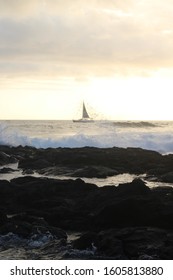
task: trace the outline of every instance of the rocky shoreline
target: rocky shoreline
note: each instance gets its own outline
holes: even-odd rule
[[[81,148],[59,148],[37,149],[33,147],[18,147],[0,146],[0,159],[1,173],[13,172],[7,164],[18,162],[19,168],[23,170],[25,177],[20,177],[10,180],[0,180],[0,234],[2,242],[0,242],[0,258],[4,260],[6,254],[11,248],[5,237],[10,236],[19,236],[20,240],[15,247],[26,252],[21,255],[26,259],[78,259],[82,258],[103,259],[173,259],[173,187],[158,187],[151,189],[140,179],[136,179],[129,183],[121,184],[117,187],[113,186],[105,186],[101,188],[94,184],[85,183],[80,177],[95,178],[103,178],[123,173],[138,174],[146,174],[146,178],[160,182],[173,183],[173,155],[162,155],[156,152],[137,148],[109,148],[105,149],[89,147]],[[67,180],[53,179],[43,177],[37,178],[32,175],[35,171],[42,175],[68,175],[75,178]],[[41,246],[29,247],[31,242],[36,244],[45,238],[45,243]],[[81,232],[77,237],[69,241],[68,237],[70,233]],[[82,257],[79,253],[84,251],[91,253]],[[77,251],[79,255],[69,254],[69,250]],[[21,258],[20,254],[16,258]]]

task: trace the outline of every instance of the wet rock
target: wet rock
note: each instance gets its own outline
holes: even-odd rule
[[[22,177],[18,177],[11,180],[11,183],[17,185],[22,185],[31,184],[33,183],[34,185],[39,182],[40,182],[40,178],[37,178],[33,176],[26,176]]]
[[[161,229],[149,227],[131,227],[129,228],[125,228],[121,229],[119,228],[107,231],[103,231],[98,234],[97,248],[100,253],[107,256],[111,257],[115,259],[143,259],[147,260],[158,259],[171,259],[173,254],[170,248],[173,248],[172,231],[169,231]]]
[[[67,240],[67,235],[66,231],[63,230],[63,229],[56,227],[49,226],[48,230],[56,239],[60,239]]]
[[[103,207],[97,215],[96,213],[95,219],[95,223],[98,227],[102,227],[106,228],[122,226],[122,227],[127,226],[153,225],[160,226],[161,224],[160,215],[163,205],[161,205],[156,201],[153,200],[136,197],[131,197],[127,198],[124,198],[117,201],[110,205]]]
[[[0,169],[0,174],[10,173],[13,172],[17,171],[11,168],[7,168],[5,167]]]
[[[4,225],[7,221],[7,217],[4,211],[0,210],[0,226]]]
[[[67,172],[71,170],[72,172],[76,172],[76,176],[80,176],[95,177],[98,175],[98,177],[105,177],[108,173],[109,176],[117,174],[126,172],[139,174],[144,173],[161,165],[165,165],[165,158],[161,155],[154,151],[150,151],[138,148],[129,148],[125,149],[121,148],[109,148],[101,149],[92,147],[76,148],[71,149],[67,148],[59,148],[55,149],[51,148],[47,149],[37,149],[29,147],[26,147],[25,150],[20,147],[15,149],[15,154],[23,154],[23,158],[19,158],[19,167],[25,169],[33,169],[39,171],[43,169],[45,173],[48,167],[48,172],[60,172],[59,167],[62,168],[67,169]],[[171,164],[173,160],[169,158],[169,163]],[[52,166],[52,171],[50,169]]]
[[[19,221],[17,222],[9,221],[1,227],[0,228],[0,234],[3,234],[4,235],[11,232],[11,233],[16,234],[22,237],[27,238],[29,237],[32,231],[32,227],[30,223],[24,222],[19,222]]]
[[[58,206],[60,207],[53,208],[51,209],[51,213],[50,213],[46,215],[46,219],[50,225],[56,226],[63,225],[65,220],[73,220],[77,213],[67,207],[63,206]],[[70,228],[70,225],[69,226]]]
[[[169,172],[165,174],[164,174],[160,177],[161,181],[168,183],[173,183],[173,172],[171,172],[173,171]]]
[[[26,159],[23,159],[19,161],[19,168],[23,168],[25,170],[34,170],[41,169],[47,167],[51,165],[51,163],[46,160],[47,159],[41,158],[36,159],[30,158]]]
[[[128,256],[125,254],[123,246],[123,242],[119,239],[117,237],[115,233],[114,235],[114,231],[111,231],[107,232],[100,232],[98,235],[97,243],[97,247],[98,253],[102,255],[107,257],[111,257],[115,259],[128,259]]]
[[[27,169],[23,171],[22,174],[24,175],[28,174],[26,175],[30,174],[28,175],[32,174],[30,175],[34,174],[34,171],[31,169]]]
[[[53,240],[40,247],[36,252],[35,250],[35,254],[34,258],[37,259],[53,260],[62,259],[63,256],[66,251],[67,242],[66,239],[60,239],[56,240]]]
[[[36,239],[47,234],[59,240],[67,240],[66,231],[88,232],[75,241],[74,245],[77,250],[92,249],[96,247],[98,252],[105,258],[124,259],[173,259],[173,187],[149,189],[142,180],[137,179],[127,184],[122,184],[117,187],[112,186],[100,188],[93,184],[88,184],[79,178],[75,180],[62,180],[43,178],[37,178],[33,176],[25,176],[8,181],[0,180],[0,204],[2,212],[0,216],[0,234],[7,234],[11,232],[25,238],[35,237]],[[1,154],[2,161],[8,161],[8,156],[19,159],[19,165],[25,171],[55,172],[55,170],[59,173],[68,172],[76,176],[103,177],[117,173],[126,172],[137,174],[142,173],[157,177],[161,176],[164,181],[172,182],[172,176],[173,156],[163,156],[158,153],[141,149],[130,148],[126,149],[118,148],[101,149],[88,147],[75,149],[39,149],[19,146],[21,147],[2,147]],[[57,242],[57,255],[60,247]],[[53,251],[49,256],[54,258]]]
[[[0,150],[0,165],[4,165],[17,162],[18,161],[14,158],[16,157],[11,156],[8,154],[7,154],[4,152]],[[1,146],[0,148],[1,150]]]
[[[59,228],[50,226],[43,218],[31,216],[24,213],[22,213],[18,215],[14,215],[10,218],[6,219],[3,224],[0,228],[0,234],[9,234],[7,233],[11,232],[14,234],[16,234],[21,237],[28,238],[33,235],[38,235],[42,234],[42,235],[50,233],[54,238],[60,239],[63,238],[63,239],[67,239],[67,235],[65,231]]]
[[[126,195],[142,195],[142,196],[150,193],[150,188],[147,186],[146,185],[143,180],[136,178],[138,179],[134,179],[131,183],[120,184],[117,189],[118,189],[118,191],[125,194]]]
[[[119,174],[117,171],[107,167],[99,166],[87,166],[78,169],[72,173],[72,176],[77,177],[81,177],[92,178],[96,177],[97,178],[106,178],[108,176],[113,176]]]
[[[76,239],[73,243],[73,248],[81,250],[92,249],[95,247],[96,249],[97,239],[97,234],[93,232],[88,232],[80,236],[80,238]]]
[[[2,210],[6,213],[8,213],[7,208],[8,210],[8,206],[11,204],[11,200],[13,200],[13,190],[12,186],[10,182],[6,180],[0,180],[0,205]]]
[[[148,174],[158,176],[165,174],[167,172],[172,172],[173,159],[173,155],[166,155],[164,156],[154,151],[146,150],[139,148],[126,148],[128,149],[114,147],[112,148],[96,148],[92,147],[76,148],[58,148],[38,149],[28,146],[24,147],[20,146],[16,147],[0,146],[0,164],[4,164],[9,163],[9,157],[11,158],[10,161],[19,160],[19,168],[26,170],[34,170],[34,171],[52,174],[62,174],[61,170],[63,170],[64,174],[70,173],[72,174],[76,172],[76,176],[101,177],[109,176],[122,173],[141,174]]]

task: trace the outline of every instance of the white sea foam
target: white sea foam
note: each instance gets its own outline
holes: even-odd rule
[[[100,122],[89,124],[79,124],[81,123],[74,124],[69,121],[0,121],[0,145],[7,145],[16,146],[20,145],[25,146],[33,146],[37,148],[60,147],[82,147],[86,146],[101,147],[111,147],[115,146],[120,147],[139,147],[158,151],[162,153],[173,153],[173,126],[172,122],[156,122],[158,123],[150,122]]]

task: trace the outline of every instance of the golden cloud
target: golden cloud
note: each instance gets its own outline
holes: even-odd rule
[[[4,71],[11,74],[25,73],[37,75],[43,74],[48,75],[72,75],[76,72],[76,75],[113,75],[117,73],[125,75],[140,73],[149,73],[164,67],[173,67],[173,56],[172,52],[173,46],[173,32],[172,28],[173,24],[171,0],[166,2],[170,5],[166,6],[161,0],[155,1],[149,0],[143,1],[131,0],[127,1],[115,0],[94,0],[90,1],[82,0],[32,0],[28,1],[18,0],[0,0],[0,56],[1,60],[0,69],[1,74]]]

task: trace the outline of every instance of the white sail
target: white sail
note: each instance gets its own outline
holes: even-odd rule
[[[93,122],[93,121],[90,117],[86,109],[85,103],[83,102],[82,117],[82,118],[77,120],[73,120],[73,122],[85,122],[83,123],[88,122]]]
[[[84,101],[83,104],[83,116],[81,117],[86,118],[90,118],[85,106]]]

